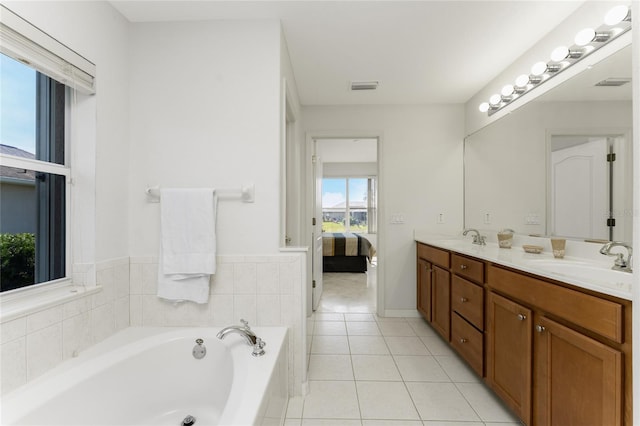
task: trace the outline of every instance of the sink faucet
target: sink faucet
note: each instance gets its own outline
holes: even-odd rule
[[[616,256],[616,260],[614,261],[614,265],[612,269],[621,271],[626,272],[632,272],[632,266],[631,268],[632,258],[632,247],[629,245],[623,242],[612,241],[607,243],[600,249],[600,253],[604,255],[612,256]],[[619,247],[624,247],[627,251],[627,259],[625,260],[622,253],[611,253],[610,250],[614,247]]]
[[[243,337],[246,342],[253,348],[252,355],[255,356],[262,356],[265,352],[263,348],[267,345],[261,338],[257,337],[253,331],[249,328],[248,322],[243,319],[239,320],[244,324],[241,326],[229,326],[224,328],[217,334],[217,338],[224,339],[228,334],[233,333],[238,334]]]
[[[470,229],[465,229],[463,232],[463,236],[465,236],[470,232],[475,232],[475,235],[473,235],[473,239],[472,243],[474,244],[481,245],[486,245],[485,238],[485,236],[480,235],[479,231],[475,229],[469,228]]]

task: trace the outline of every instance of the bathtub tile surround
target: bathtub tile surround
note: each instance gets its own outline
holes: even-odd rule
[[[131,291],[130,316],[132,326],[217,326],[221,327],[239,323],[240,318],[245,319],[252,326],[289,326],[289,350],[290,392],[297,394],[301,392],[302,376],[302,348],[303,343],[302,318],[302,285],[306,271],[306,253],[287,252],[282,254],[258,256],[217,256],[217,270],[211,281],[209,304],[172,303],[158,298],[156,293],[157,271],[157,257],[132,257],[130,265],[130,287]]]
[[[82,297],[0,323],[1,394],[5,394],[45,373],[66,359],[72,358],[85,349],[105,339],[117,331],[128,327],[130,322],[129,311],[129,258],[120,258],[99,263],[95,266],[86,264],[74,265],[72,276],[75,284],[91,286],[96,284],[103,288],[100,292]]]

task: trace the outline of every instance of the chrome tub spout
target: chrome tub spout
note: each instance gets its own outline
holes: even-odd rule
[[[241,319],[240,321],[244,324],[241,326],[229,326],[224,328],[217,334],[217,338],[223,339],[229,334],[239,334],[253,349],[252,356],[262,356],[265,352],[263,348],[267,345],[263,340],[256,336],[254,332],[250,328],[247,321]]]

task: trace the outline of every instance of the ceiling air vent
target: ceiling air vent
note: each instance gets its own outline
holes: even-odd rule
[[[352,91],[365,90],[376,90],[378,86],[379,82],[377,81],[353,81],[350,86]]]
[[[629,78],[607,78],[607,79],[600,81],[594,86],[609,87],[616,87],[621,86],[630,82],[632,80]]]

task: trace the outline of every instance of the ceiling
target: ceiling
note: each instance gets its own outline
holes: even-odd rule
[[[363,0],[341,1],[171,1],[143,0],[139,1],[110,1],[130,22],[248,19],[280,19],[286,39],[300,99],[301,105],[418,104],[449,103],[464,103],[583,3],[579,1],[471,1],[392,0],[368,1]],[[377,80],[380,84],[376,91],[349,91],[350,81]]]

